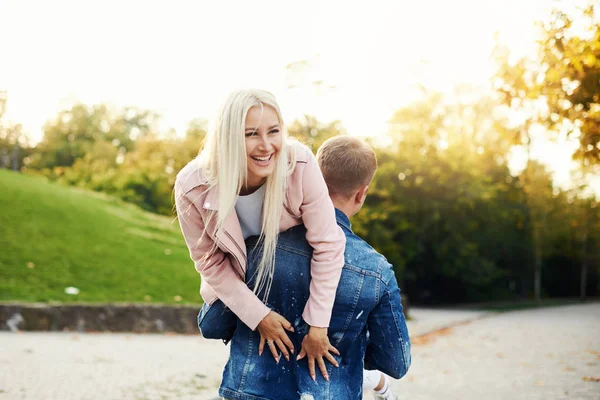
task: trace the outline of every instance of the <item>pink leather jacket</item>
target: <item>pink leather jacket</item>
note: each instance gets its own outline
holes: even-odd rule
[[[211,304],[219,298],[253,331],[270,310],[245,284],[244,278],[247,265],[246,248],[237,215],[234,211],[226,218],[222,232],[216,232],[216,219],[211,220],[205,225],[209,210],[218,210],[218,190],[206,190],[206,181],[198,162],[194,160],[184,167],[178,174],[175,185],[175,199],[179,223],[196,269],[202,276],[200,293],[205,302]],[[311,326],[328,328],[337,287],[341,274],[344,261],[345,236],[336,222],[334,207],[329,197],[327,188],[315,158],[307,147],[294,142],[289,145],[296,153],[296,165],[293,173],[289,176],[285,202],[280,223],[280,232],[303,223],[307,229],[306,238],[314,249],[311,266],[310,296],[303,313],[304,320]],[[208,256],[204,257],[213,247],[216,240],[218,249]]]

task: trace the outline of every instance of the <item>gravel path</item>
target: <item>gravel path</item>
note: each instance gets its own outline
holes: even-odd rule
[[[418,400],[423,399],[465,400],[547,399],[600,399],[600,383],[586,378],[600,379],[600,303],[549,308],[496,314],[423,338],[414,340],[412,351],[413,362],[408,374],[392,386],[400,399]]]
[[[487,315],[465,311],[411,309],[414,320],[409,322],[409,330],[414,339],[412,368],[404,379],[394,382],[393,386],[400,399],[463,399],[600,399],[600,383],[583,378],[600,378],[600,303]],[[0,332],[0,400],[45,400],[95,400],[214,399],[228,351],[220,342],[205,340],[198,336],[164,335],[45,333],[16,333]],[[427,336],[417,336],[447,325],[456,326]]]

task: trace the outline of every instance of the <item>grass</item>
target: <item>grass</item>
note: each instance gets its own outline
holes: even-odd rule
[[[175,219],[151,214],[131,205],[101,194],[51,183],[40,177],[25,175],[0,169],[0,301],[53,302],[116,302],[201,303],[198,292],[200,278],[194,268]],[[65,288],[71,286],[80,290],[78,295],[65,294]]]

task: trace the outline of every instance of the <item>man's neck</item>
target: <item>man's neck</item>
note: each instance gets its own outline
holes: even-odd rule
[[[331,199],[335,208],[339,209],[341,211],[349,218],[351,218],[356,212],[353,208],[349,201],[335,197],[332,196]]]

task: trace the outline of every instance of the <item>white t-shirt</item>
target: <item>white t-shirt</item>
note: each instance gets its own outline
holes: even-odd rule
[[[251,236],[260,235],[262,224],[262,211],[264,200],[265,191],[266,189],[264,183],[261,187],[251,194],[244,196],[239,195],[235,207],[242,231],[244,240]]]

